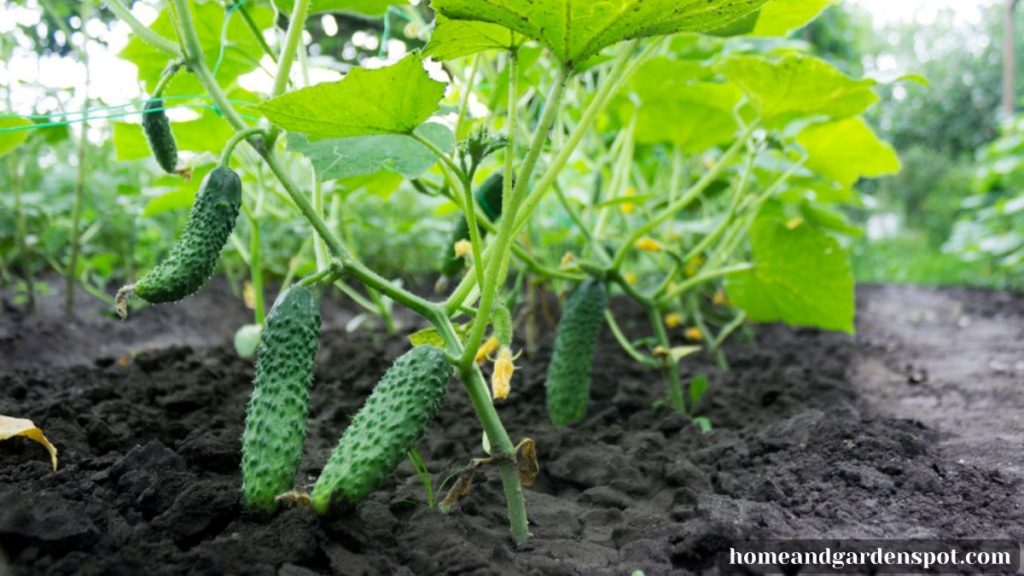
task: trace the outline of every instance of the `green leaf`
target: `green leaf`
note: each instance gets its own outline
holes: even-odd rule
[[[444,339],[436,329],[431,327],[422,329],[413,333],[408,336],[410,343],[413,347],[428,346],[438,347],[444,349],[445,345]]]
[[[857,117],[833,122],[811,125],[797,135],[797,143],[805,149],[808,155],[807,167],[824,176],[831,178],[845,186],[852,186],[862,177],[875,177],[898,173],[902,166],[896,151],[887,143],[879,139],[875,133],[862,118]]]
[[[374,18],[383,16],[391,5],[399,6],[408,4],[408,1],[398,0],[311,0],[309,8],[309,15],[328,12],[337,12],[360,15]],[[274,5],[284,14],[290,14],[294,4],[294,0],[273,0]]]
[[[760,218],[751,228],[751,244],[755,266],[752,270],[732,277],[728,282],[728,290],[732,301],[755,322],[784,322],[792,325],[818,327],[824,329],[854,333],[854,285],[851,265],[847,254],[834,239],[806,224],[802,224],[791,229],[783,222],[769,218]]]
[[[304,133],[313,141],[326,139],[383,134],[409,134],[439,109],[439,103],[444,94],[445,84],[430,78],[418,54],[411,54],[391,66],[371,70],[355,68],[341,81],[321,84],[291,92],[265,102],[257,108],[272,122],[287,131]]]
[[[551,50],[559,60],[570,67],[582,63],[604,48],[625,40],[686,32],[705,32],[719,28],[760,8],[768,0],[545,0],[541,2],[534,0],[433,0],[431,5],[434,10],[450,19],[480,21],[498,24],[541,42]]]
[[[186,151],[219,153],[224,145],[234,132],[224,119],[209,112],[197,120],[170,123],[178,149]],[[121,122],[113,122],[113,138],[117,161],[128,161],[149,158],[151,154],[140,124]]]
[[[691,410],[697,406],[708,390],[709,382],[706,374],[701,373],[695,376],[691,381],[689,387],[689,393]]]
[[[187,187],[179,187],[154,198],[147,203],[142,214],[143,217],[151,217],[168,212],[189,208],[194,204],[197,193],[197,190]]]
[[[706,417],[701,416],[694,418],[692,422],[696,425],[701,429],[702,433],[707,434],[711,432],[713,428],[711,421]]]
[[[17,117],[9,117],[5,118],[0,118],[0,158],[22,144],[32,132],[31,128],[34,124],[29,119]]]
[[[877,101],[878,97],[873,88],[877,83],[870,79],[856,80],[848,77],[824,60],[801,54],[789,54],[775,61],[760,56],[740,55],[728,57],[717,66],[717,70],[746,93],[768,126],[783,126],[793,119],[820,116],[844,118],[861,114]]]
[[[452,60],[488,50],[509,50],[519,45],[523,40],[521,36],[502,26],[491,23],[448,19],[439,14],[429,41],[424,50],[424,55],[442,61]]]
[[[339,139],[331,139],[310,143],[304,135],[290,134],[288,140],[288,147],[309,157],[320,181],[324,181],[376,173],[383,170],[400,174],[408,178],[417,178],[437,163],[438,158],[431,150],[410,136],[404,135],[378,135]],[[445,126],[434,123],[426,123],[415,130],[418,134],[449,154],[454,148],[455,143],[453,133]]]
[[[239,76],[253,70],[258,66],[262,48],[240,15],[236,13],[231,13],[223,43],[225,11],[218,2],[199,3],[189,2],[201,49],[207,62],[221,85],[229,85]],[[169,62],[168,56],[144,41],[137,35],[132,35],[130,41],[118,56],[138,66],[139,78],[145,85],[147,91],[152,91]],[[164,95],[201,94],[205,93],[197,79],[191,74],[179,72],[165,90]],[[149,28],[172,41],[177,37],[170,13],[164,9]],[[247,10],[259,29],[271,28],[273,21],[273,11],[267,7],[250,5]]]
[[[805,26],[817,17],[825,8],[831,4],[833,0],[771,0],[762,7],[755,26],[751,33],[755,36],[786,36],[791,32]]]
[[[646,96],[638,110],[636,122],[636,140],[641,143],[673,142],[685,152],[699,152],[713,146],[734,140],[737,124],[732,111],[741,98],[741,93],[732,85],[698,82],[677,86],[658,95]]]

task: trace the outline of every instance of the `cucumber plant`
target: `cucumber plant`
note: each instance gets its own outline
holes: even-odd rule
[[[159,72],[167,64],[188,72],[229,128],[220,164],[205,180],[184,233],[167,260],[126,290],[152,302],[175,301],[198,289],[211,273],[241,208],[252,238],[247,261],[257,279],[264,213],[298,211],[315,264],[276,305],[263,326],[255,386],[244,438],[244,500],[254,510],[271,510],[290,487],[299,460],[318,326],[315,293],[335,287],[367,308],[402,305],[430,325],[381,380],[343,435],[307,499],[319,514],[357,502],[375,488],[411,450],[439,409],[451,375],[461,381],[481,425],[489,458],[473,460],[496,465],[503,486],[513,540],[520,545],[530,537],[522,487],[536,476],[533,441],[511,442],[495,403],[510,394],[515,362],[510,295],[503,294],[512,272],[534,284],[579,286],[568,299],[550,365],[547,403],[555,425],[568,425],[585,417],[596,341],[605,322],[628,355],[666,375],[669,406],[684,411],[678,361],[694,349],[673,345],[664,317],[690,319],[712,352],[745,320],[779,320],[836,329],[852,329],[852,286],[841,245],[833,238],[843,221],[827,204],[850,198],[855,180],[892,171],[899,162],[858,116],[874,102],[873,81],[851,79],[788,44],[744,40],[730,44],[729,36],[779,37],[813,18],[825,3],[775,0],[614,1],[551,0],[553,10],[539,10],[532,0],[431,0],[432,27],[421,26],[425,47],[373,67],[353,66],[341,80],[310,85],[303,33],[311,12],[341,10],[379,17],[383,12],[352,1],[274,1],[278,19],[266,14],[228,21],[219,4],[169,0],[151,27],[139,22],[121,0],[105,0],[106,6],[135,32],[126,54],[165,100],[184,89]],[[451,288],[443,299],[431,300],[376,272],[361,258],[342,217],[352,190],[382,186],[396,179],[456,214],[454,240],[440,258]],[[209,31],[222,29],[252,50],[269,52],[276,66],[273,83],[260,103],[233,82],[243,64],[207,58],[226,41]],[[618,293],[638,301],[652,321],[653,339],[629,341],[606,302]],[[728,297],[741,309],[706,315],[704,296],[727,278]],[[261,36],[260,23],[288,22],[276,52]],[[239,162],[258,185],[256,194],[227,167],[237,146]],[[421,24],[428,12],[397,1],[394,9]],[[493,352],[495,367],[489,390],[480,365]],[[445,77],[430,61],[445,63]],[[151,135],[169,134],[162,123]]]

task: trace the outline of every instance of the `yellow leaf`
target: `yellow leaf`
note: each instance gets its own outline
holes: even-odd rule
[[[58,463],[57,454],[57,450],[44,435],[42,431],[31,420],[16,418],[0,415],[0,441],[16,437],[24,437],[40,444],[47,449],[50,454],[53,470],[56,471]]]

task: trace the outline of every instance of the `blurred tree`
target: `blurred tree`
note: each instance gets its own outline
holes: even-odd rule
[[[1005,0],[1004,28],[1003,37],[1003,100],[1004,112],[1007,117],[1011,117],[1015,112],[1017,103],[1016,92],[1017,63],[1015,41],[1016,37],[1016,9],[1020,0]]]

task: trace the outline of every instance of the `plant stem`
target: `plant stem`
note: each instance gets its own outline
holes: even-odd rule
[[[255,214],[247,213],[250,225],[250,272],[254,301],[254,318],[256,324],[263,325],[265,318],[265,308],[261,252],[261,232],[259,219]]]
[[[296,57],[297,50],[302,37],[310,0],[295,0],[291,14],[288,27],[278,60],[278,67],[271,94],[271,98],[275,98],[284,94],[289,82],[291,67]],[[268,144],[272,145],[281,131],[276,127],[272,127],[268,137]]]
[[[70,316],[74,314],[74,297],[77,280],[78,265],[81,249],[81,223],[84,201],[87,172],[87,137],[88,123],[83,119],[77,152],[78,166],[74,197],[74,201],[70,234],[70,257],[65,273],[65,313]],[[83,109],[89,109],[89,92],[91,80],[91,69],[89,64],[88,49],[89,36],[85,25],[92,9],[90,0],[85,0],[82,4],[81,10],[83,42],[81,52],[81,56],[85,71],[84,98]]]
[[[647,306],[647,314],[651,321],[651,326],[654,330],[654,336],[658,341],[658,345],[665,349],[666,355],[661,360],[661,371],[664,375],[668,394],[668,406],[677,412],[686,413],[686,405],[683,401],[683,384],[679,377],[679,366],[668,352],[672,347],[672,343],[668,340],[668,334],[665,330],[665,324],[661,318],[661,313],[656,306]]]
[[[266,132],[262,127],[252,127],[240,130],[233,135],[224,146],[219,163],[221,167],[228,167],[234,150],[241,141],[257,134],[265,134]],[[262,143],[255,145],[262,146]]]
[[[461,340],[442,308],[393,284],[382,278],[353,257],[330,230],[307,199],[299,190],[269,147],[256,149],[284,187],[286,192],[313,228],[323,239],[337,260],[340,272],[355,277],[370,290],[376,290],[429,320],[442,335],[451,354],[456,357],[463,353]],[[514,448],[497,414],[479,368],[472,362],[460,371],[478,417],[499,456],[499,466],[506,496],[513,538],[517,544],[525,543],[529,536],[524,498],[514,458]],[[182,30],[182,36],[192,69],[211,96],[222,108],[223,115],[237,131],[247,128],[207,68],[201,51],[186,0],[174,0]]]
[[[19,256],[22,261],[22,273],[26,285],[27,297],[27,310],[30,312],[34,311],[36,302],[34,281],[29,254],[27,239],[27,230],[22,199],[22,181],[20,163],[16,160],[16,155],[12,155],[9,160],[13,177],[14,207],[16,222],[16,230],[19,249]]]
[[[539,122],[526,158],[522,162],[520,171],[509,198],[503,200],[503,216],[494,245],[494,253],[486,262],[487,266],[484,284],[480,287],[481,295],[478,315],[473,325],[462,360],[462,366],[468,366],[474,363],[476,350],[479,346],[488,325],[492,307],[495,301],[499,290],[504,284],[511,252],[510,245],[513,238],[515,223],[533,172],[561,105],[561,98],[567,78],[567,70],[559,69],[556,79],[545,105],[545,110]]]
[[[753,269],[754,265],[747,263],[741,263],[702,273],[688,279],[666,293],[656,301],[659,305],[663,305],[697,287],[715,279],[731,275]]]
[[[138,35],[142,40],[161,51],[173,57],[180,57],[182,53],[181,49],[170,40],[158,34],[143,24],[135,17],[121,0],[104,0],[105,5],[122,21],[129,25],[134,34]]]
[[[626,353],[635,360],[640,363],[647,366],[654,367],[661,366],[658,362],[644,354],[635,348],[625,335],[610,309],[606,309],[604,314],[607,323],[617,341]]]
[[[260,45],[266,55],[276,64],[278,57],[266,41],[262,33],[252,18],[244,4],[245,0],[241,0],[232,5],[234,9],[238,10],[251,33]]]
[[[619,269],[630,251],[637,240],[646,235],[679,212],[687,207],[701,195],[704,191],[724,170],[743,147],[749,134],[753,127],[731,146],[718,161],[713,169],[708,172],[681,197],[663,209],[643,225],[635,229],[621,246],[617,252],[612,264],[613,269]]]

